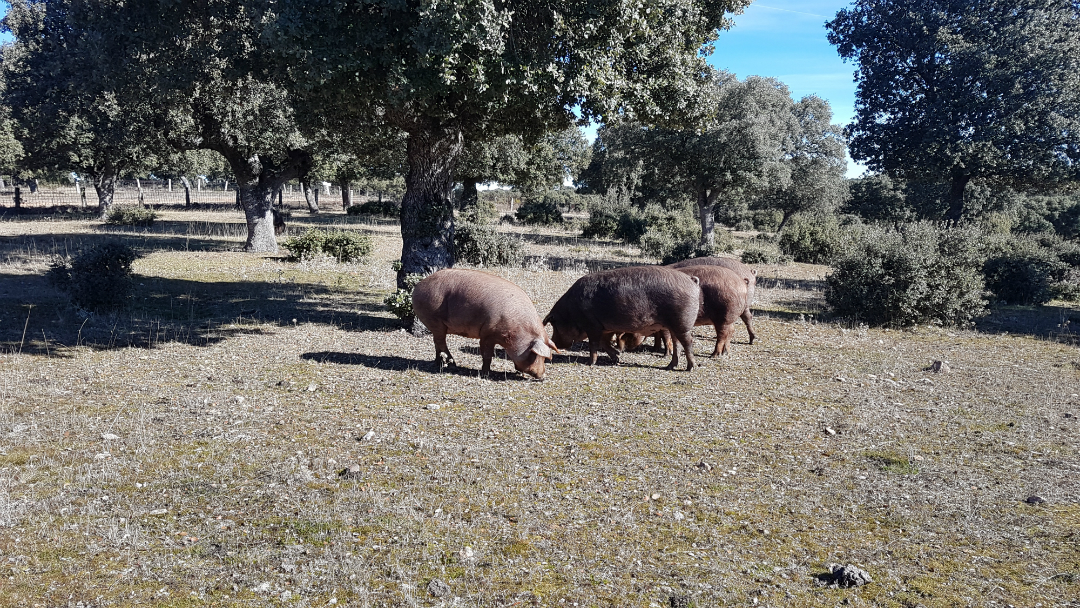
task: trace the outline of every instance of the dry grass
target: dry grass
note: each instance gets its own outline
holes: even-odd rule
[[[165,214],[175,231],[114,234],[141,248],[139,302],[127,316],[81,319],[40,278],[50,253],[101,238],[95,222],[0,223],[0,571],[0,606],[97,606],[666,606],[672,596],[687,596],[694,605],[825,606],[1077,606],[1080,582],[1080,356],[1075,347],[1030,337],[926,328],[897,332],[820,322],[822,267],[796,266],[759,269],[758,344],[747,346],[742,328],[731,356],[707,360],[712,328],[698,328],[699,370],[664,372],[665,359],[644,353],[627,354],[619,367],[581,365],[586,350],[558,355],[544,382],[525,381],[503,360],[492,379],[480,378],[477,343],[451,337],[460,369],[435,375],[432,341],[400,332],[379,303],[394,283],[389,266],[401,245],[390,225],[357,225],[378,235],[376,255],[365,264],[296,263],[235,252],[238,237],[212,231],[240,219],[223,214],[182,217]],[[543,313],[588,267],[633,262],[626,249],[553,233],[530,242],[531,264],[494,271],[523,286]],[[820,587],[816,578],[830,562],[856,563],[876,582],[851,590]],[[426,590],[433,577],[448,582],[453,595],[435,599]],[[936,358],[950,362],[951,374],[923,371]],[[1033,493],[1047,499],[1043,506],[1024,503]]]

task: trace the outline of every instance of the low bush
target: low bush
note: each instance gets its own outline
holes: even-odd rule
[[[109,312],[123,309],[128,305],[134,285],[131,267],[138,255],[129,247],[119,243],[107,243],[82,252],[72,259],[64,258],[54,261],[47,272],[48,281],[60,290],[66,292],[76,306],[92,312]]]
[[[614,238],[619,226],[621,216],[625,213],[629,213],[629,204],[619,201],[616,196],[595,196],[590,199],[588,209],[589,217],[582,229],[582,238]]]
[[[745,247],[741,255],[741,262],[748,264],[788,264],[792,261],[791,257],[782,253],[776,245],[766,242],[753,242]]]
[[[828,264],[844,253],[845,248],[849,245],[856,227],[848,226],[841,226],[839,219],[831,215],[817,215],[807,216],[797,215],[791,219],[781,232],[778,243],[781,251],[797,262],[816,264]]]
[[[405,277],[405,287],[398,289],[384,299],[384,304],[389,308],[390,312],[403,321],[410,322],[414,316],[412,302],[412,292],[416,285],[425,277],[419,274],[410,274]]]
[[[561,198],[553,194],[546,193],[537,197],[527,198],[516,211],[516,218],[520,223],[530,225],[557,225],[562,223],[563,219],[559,206]]]
[[[462,223],[455,228],[454,243],[456,260],[479,266],[504,266],[521,264],[524,258],[524,243],[520,239],[498,232],[494,227],[470,223]]]
[[[321,255],[325,255],[333,258],[340,262],[350,262],[364,258],[372,252],[374,247],[370,236],[352,231],[309,229],[303,235],[286,239],[281,245],[290,250],[293,260],[302,260]]]
[[[113,205],[106,214],[105,223],[111,225],[144,226],[150,226],[157,219],[158,215],[155,211],[136,205]]]
[[[388,199],[383,201],[370,201],[357,205],[351,205],[346,211],[349,216],[363,215],[367,215],[396,218],[400,216],[400,208],[398,204]]]
[[[498,212],[496,206],[496,198],[488,196],[480,196],[476,204],[469,206],[460,213],[460,219],[463,223],[476,224],[490,224],[499,218]]]
[[[905,224],[897,230],[875,227],[861,230],[850,249],[834,263],[835,271],[827,277],[826,300],[837,314],[877,325],[902,326],[926,323],[963,326],[985,313],[983,262],[979,232],[971,227],[943,228],[928,222]]]
[[[1080,283],[1077,276],[1080,269],[1080,246],[1048,233],[1039,235],[990,235],[985,244],[986,259],[982,268],[987,288],[996,300],[1005,304],[1033,305],[1044,304],[1056,298],[1072,300],[1080,290]]]

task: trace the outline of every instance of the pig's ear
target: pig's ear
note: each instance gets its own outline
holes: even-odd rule
[[[550,359],[552,355],[549,347],[541,339],[537,338],[531,344],[530,350],[539,356],[545,359]]]
[[[549,337],[545,335],[544,340],[547,346],[551,348],[555,353],[560,353],[560,352],[555,344]]]

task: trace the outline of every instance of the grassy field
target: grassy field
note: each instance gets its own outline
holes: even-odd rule
[[[665,372],[666,357],[629,353],[621,365],[588,366],[584,347],[557,355],[544,382],[524,380],[501,358],[491,378],[481,378],[477,342],[451,337],[459,369],[434,374],[432,340],[404,333],[380,302],[394,286],[390,265],[401,249],[396,225],[334,215],[293,218],[292,229],[333,224],[375,235],[377,252],[365,263],[303,262],[238,252],[245,230],[239,212],[168,212],[150,229],[117,230],[77,217],[2,218],[0,237],[0,606],[837,606],[1080,606],[1080,353],[1070,335],[1080,311],[1066,306],[998,310],[975,331],[928,328],[890,332],[826,319],[822,294],[825,266],[760,266],[756,316],[760,342],[750,346],[740,324],[731,355],[711,360],[712,327],[696,330],[697,370]],[[139,249],[137,300],[129,314],[82,316],[42,278],[51,257],[103,240],[121,240]],[[522,230],[530,252],[524,267],[492,270],[524,287],[543,315],[568,286],[590,269],[644,261],[625,246],[577,238],[571,231]],[[845,589],[822,584],[830,563],[855,564],[874,578],[867,586]],[[948,371],[928,371],[934,360],[948,361]]]

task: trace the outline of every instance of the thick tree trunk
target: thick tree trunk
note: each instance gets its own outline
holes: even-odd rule
[[[115,192],[115,186],[116,176],[93,176],[93,182],[98,198],[98,212],[100,217],[104,219],[107,215],[113,203]]]
[[[245,214],[248,231],[247,239],[245,245],[245,252],[273,253],[277,250],[272,209],[275,194],[277,189],[276,185],[268,186],[260,182],[250,183],[237,183],[239,197]]]
[[[343,210],[347,210],[352,204],[352,200],[351,181],[347,180],[341,180],[340,184],[342,196],[342,206]]]
[[[781,232],[784,227],[789,220],[795,213],[791,211],[783,211],[782,219],[778,226],[776,230],[777,233]]]
[[[312,214],[318,214],[319,210],[317,198],[318,194],[317,190],[313,192],[309,181],[302,181],[300,184],[308,210]]]
[[[714,203],[712,197],[708,197],[704,192],[699,193],[697,202],[701,229],[701,236],[699,244],[702,248],[711,250],[714,243],[715,217],[714,212]]]
[[[966,187],[971,180],[970,175],[954,174],[950,183],[949,201],[950,205],[947,214],[946,219],[951,222],[959,222],[962,218],[964,207],[964,195]]]
[[[463,210],[475,207],[478,203],[477,179],[466,177],[462,179],[463,190],[459,208]]]
[[[425,274],[454,265],[453,240],[453,204],[451,198],[453,183],[453,166],[463,147],[461,132],[427,124],[410,131],[407,142],[407,153],[409,168],[406,178],[406,192],[402,200],[401,217],[401,228],[403,243],[401,266],[397,278],[398,286],[403,288],[406,274]]]

